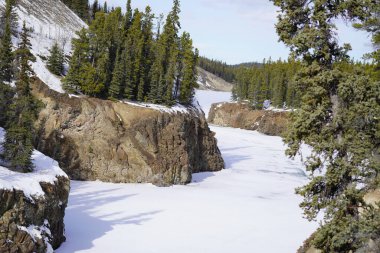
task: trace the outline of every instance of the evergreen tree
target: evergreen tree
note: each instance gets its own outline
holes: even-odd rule
[[[91,8],[91,21],[95,19],[95,17],[96,13],[100,11],[101,10],[100,6],[98,2],[98,0],[95,0],[92,5]]]
[[[86,54],[89,50],[89,41],[87,37],[86,31],[87,30],[83,29],[77,33],[78,38],[72,40],[74,50],[70,62],[70,67],[66,77],[63,80],[63,87],[66,91],[71,92],[79,92],[81,85],[80,72],[81,74],[83,64],[88,60]]]
[[[10,110],[10,105],[14,96],[14,93],[12,88],[8,85],[2,82],[0,82],[0,127],[5,127],[7,120],[7,116],[9,116],[7,112]]]
[[[16,51],[19,65],[19,69],[16,83],[17,95],[13,100],[10,106],[8,122],[7,121],[5,143],[3,144],[4,150],[3,154],[5,161],[9,163],[9,167],[14,170],[22,172],[27,172],[31,171],[33,167],[31,157],[33,150],[33,122],[37,116],[38,104],[30,93],[30,77],[33,73],[33,72],[29,63],[36,60],[30,51],[31,45],[29,39],[29,32],[24,22],[20,38],[20,42]]]
[[[361,70],[351,74],[343,71],[339,64],[347,62],[349,45],[340,47],[334,35],[335,26],[334,21],[340,18],[365,20],[368,14],[366,1],[309,1],[275,0],[274,4],[282,9],[276,28],[281,40],[290,47],[293,55],[302,59],[302,67],[296,77],[297,89],[304,91],[300,109],[295,112],[294,121],[286,141],[289,145],[288,154],[294,157],[304,142],[313,148],[313,154],[307,159],[306,166],[310,174],[310,182],[296,191],[305,198],[301,205],[307,218],[313,220],[323,209],[324,217],[322,225],[314,235],[311,244],[325,252],[354,252],[365,245],[371,239],[378,239],[379,227],[374,226],[380,210],[365,203],[363,197],[366,192],[379,186],[379,172],[380,164],[377,156],[379,148],[380,119],[375,115],[380,115],[380,83],[372,80]]]
[[[159,103],[174,104],[178,98],[178,94],[184,72],[181,48],[181,41],[178,34],[180,28],[179,19],[179,1],[174,1],[174,6],[168,16],[162,34],[159,25],[156,36],[153,31],[153,23],[154,17],[148,5],[143,13],[137,9],[132,12],[131,1],[128,1],[125,15],[121,13],[121,8],[114,8],[109,12],[97,12],[89,27],[79,32],[77,38],[72,41],[74,50],[67,75],[63,81],[64,87],[67,91],[82,93],[103,98],[128,99],[142,101],[149,101]],[[187,57],[187,72],[186,87],[193,89],[193,82],[189,80],[195,78],[195,70],[190,63],[196,62],[195,59]],[[192,45],[186,55],[194,57]],[[183,92],[192,97],[192,91]],[[194,76],[189,77],[192,72]]]
[[[48,70],[52,73],[56,75],[62,75],[64,70],[64,53],[62,49],[59,46],[57,42],[55,42],[50,50],[49,49],[50,54],[48,57],[47,66]]]
[[[148,92],[150,89],[150,77],[149,75],[153,60],[154,55],[152,51],[153,45],[153,22],[154,16],[151,12],[151,7],[147,6],[143,15],[142,26],[142,35],[140,43],[142,43],[142,50],[140,74],[140,79],[138,85],[138,92],[137,99],[140,101],[144,101]]]
[[[124,28],[125,36],[127,36],[127,33],[129,29],[132,24],[133,12],[131,5],[131,0],[128,0],[127,2],[126,9],[126,13],[124,19]]]
[[[197,75],[196,70],[198,54],[193,52],[193,47],[191,38],[189,33],[184,32],[181,38],[182,63],[181,64],[183,76],[181,76],[182,81],[179,88],[180,93],[179,94],[179,102],[183,104],[191,104],[194,94],[193,92],[197,85],[196,79]]]
[[[81,19],[85,21],[89,20],[89,5],[88,0],[62,0],[63,4],[64,3],[80,17]]]
[[[5,3],[5,9],[1,12],[0,17],[0,37],[2,37],[3,36],[6,29],[6,25],[8,21],[10,22],[10,26],[11,34],[16,37],[18,36],[18,30],[17,32],[18,25],[18,21],[17,14],[14,7],[16,6],[16,0],[6,0]]]
[[[5,26],[2,38],[1,37],[0,52],[0,82],[11,82],[11,80],[13,76],[13,62],[14,58],[12,52],[12,47],[11,20],[11,16],[12,8],[13,1],[9,0],[7,0],[6,4],[5,21]]]
[[[114,70],[112,75],[112,79],[111,84],[109,90],[109,96],[110,98],[119,99],[125,86],[125,62],[123,58],[124,55],[125,57],[125,54],[121,55],[120,57],[119,53],[116,58],[116,62]]]

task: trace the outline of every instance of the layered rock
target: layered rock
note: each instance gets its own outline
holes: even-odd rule
[[[231,127],[244,129],[249,130],[256,130],[264,134],[276,136],[282,136],[287,129],[290,122],[289,119],[289,112],[280,111],[264,110],[255,110],[247,104],[243,103],[218,103],[212,105],[209,113],[208,120],[209,123],[227,127]]]
[[[19,252],[22,253],[30,253],[35,252],[37,253],[50,252],[59,247],[61,243],[65,241],[63,218],[68,199],[69,189],[69,178],[60,175],[54,183],[39,182],[45,196],[27,196],[22,190],[10,189],[0,189],[0,252],[7,253]]]
[[[37,81],[32,93],[46,105],[41,111],[37,125],[38,131],[35,143],[37,149],[58,161],[61,168],[74,180],[99,180],[107,182],[130,183],[151,183],[161,186],[176,184],[185,184],[190,182],[192,173],[207,171],[217,171],[223,169],[224,165],[214,134],[209,128],[202,112],[193,107],[185,109],[173,110],[152,108],[147,105],[129,104],[91,98],[78,98],[54,92],[41,82]]]

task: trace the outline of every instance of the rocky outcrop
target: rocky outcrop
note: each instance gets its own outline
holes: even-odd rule
[[[55,184],[42,182],[41,181],[40,185],[45,194],[44,196],[26,196],[23,191],[14,189],[0,189],[0,252],[5,253],[30,253],[34,252],[39,253],[50,252],[59,247],[61,243],[65,241],[63,218],[68,199],[69,189],[69,179],[66,177],[57,177]]]
[[[217,171],[223,169],[224,165],[214,134],[209,129],[203,113],[194,108],[161,111],[157,109],[150,108],[145,105],[135,105],[92,98],[78,98],[54,92],[41,82],[37,81],[32,93],[46,105],[40,113],[37,125],[38,131],[35,143],[37,149],[58,161],[61,168],[74,180],[99,180],[107,182],[130,183],[151,183],[161,186],[176,184],[185,184],[190,182],[192,173],[207,171]]]
[[[249,130],[256,130],[264,134],[276,136],[282,136],[288,128],[289,122],[289,112],[279,112],[268,110],[255,110],[247,104],[241,103],[218,103],[212,105],[209,113],[208,120],[209,123],[222,126],[229,127],[239,128]]]

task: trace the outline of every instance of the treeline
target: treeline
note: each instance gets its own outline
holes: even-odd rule
[[[302,67],[300,62],[291,60],[287,61],[277,60],[279,61],[265,61],[259,65],[251,65],[251,67],[236,67],[234,72],[235,76],[235,84],[233,90],[233,98],[236,100],[246,100],[259,109],[261,109],[265,100],[270,100],[273,106],[279,108],[299,108],[304,91],[305,90],[300,89],[296,81],[298,77],[297,74]],[[350,61],[344,61],[335,64],[343,73],[352,74],[358,69],[359,69],[368,75],[376,78],[376,64]]]
[[[225,80],[226,81],[231,83],[235,81],[235,77],[234,68],[226,63],[218,60],[210,59],[209,59],[203,56],[199,57],[199,67]]]
[[[16,16],[12,15],[15,4],[13,0],[6,0],[6,6],[5,11],[2,15],[4,22],[4,29],[1,35],[0,48],[0,126],[6,129],[5,141],[2,143],[3,149],[0,155],[0,162],[4,165],[15,171],[26,172],[31,171],[33,168],[31,157],[33,150],[33,125],[39,109],[39,103],[31,94],[31,90],[30,85],[33,74],[30,64],[36,58],[31,54],[30,31],[24,24],[21,32],[19,36],[17,48],[13,51],[12,38],[12,27],[16,20]],[[13,89],[11,84],[15,84]]]
[[[184,32],[179,37],[180,23],[179,17],[180,9],[180,4],[178,0],[173,0],[173,7],[162,28],[162,18],[158,18],[157,30],[153,32],[155,15],[151,13],[151,9],[148,5],[144,12],[131,8],[131,0],[127,2],[126,14],[121,13],[121,8],[116,8],[107,13],[103,11],[98,11],[88,29],[82,29],[78,34],[78,38],[73,40],[73,52],[70,63],[69,71],[63,81],[64,88],[70,92],[75,92],[102,98],[121,99],[126,99],[171,105],[177,102],[184,104],[191,103],[194,93],[194,89],[197,85],[196,80],[196,66],[199,52],[193,48],[193,42],[188,33]]]
[[[114,11],[114,8],[109,8],[106,1],[105,1],[103,5],[99,4],[98,0],[92,1],[94,2],[90,5],[88,0],[62,0],[62,2],[78,15],[82,20],[88,23],[92,23],[90,22],[95,19],[95,16],[97,12],[101,11],[105,13],[111,12]]]
[[[66,5],[78,15],[82,20],[86,21],[89,19],[90,15],[90,8],[88,0],[62,0],[62,2]]]
[[[294,77],[300,67],[300,63],[296,61],[285,61],[279,60],[277,61],[265,61],[259,65],[251,65],[251,67],[245,67],[245,66],[236,68],[235,73],[235,79],[236,77],[235,85],[233,89],[233,98],[236,100],[249,100],[256,108],[261,109],[265,100],[270,100],[275,107],[298,107],[300,102],[299,92],[295,86]]]

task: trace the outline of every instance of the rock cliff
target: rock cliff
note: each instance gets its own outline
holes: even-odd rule
[[[44,193],[44,196],[26,196],[22,190],[10,189],[0,189],[0,252],[7,253],[12,253],[16,252],[25,253],[30,253],[34,252],[39,253],[51,252],[58,247],[65,241],[63,220],[69,192],[69,181],[67,177],[59,176],[54,184],[41,181],[40,185]]]
[[[256,130],[264,134],[270,135],[281,136],[284,134],[287,129],[289,122],[289,112],[279,112],[268,110],[255,110],[251,108],[248,104],[240,103],[218,103],[212,105],[209,114],[208,119],[209,123],[218,125],[222,126],[238,128],[250,130]]]
[[[45,108],[41,111],[37,125],[38,133],[35,139],[35,145],[38,150],[58,161],[61,168],[74,180],[99,180],[107,182],[128,183],[151,183],[161,186],[166,186],[174,184],[185,184],[190,182],[192,173],[207,171],[218,171],[225,167],[213,133],[209,129],[203,113],[195,108],[176,110],[165,109],[161,110],[151,108],[147,105],[137,105],[90,98],[76,98],[50,90],[46,85],[37,80],[33,89],[33,94],[45,104]]]

